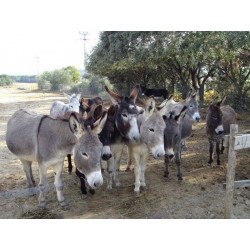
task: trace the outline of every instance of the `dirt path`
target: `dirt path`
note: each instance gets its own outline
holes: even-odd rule
[[[125,172],[127,154],[125,149],[120,173],[122,188],[114,188],[112,192],[106,191],[106,172],[104,176],[104,185],[98,189],[95,196],[89,195],[85,200],[81,195],[78,178],[73,174],[68,176],[67,169],[67,162],[65,161],[63,176],[65,186],[65,196],[70,204],[70,210],[63,210],[58,204],[53,186],[53,170],[49,168],[48,175],[49,188],[46,198],[46,210],[38,210],[37,194],[28,198],[27,193],[25,176],[20,162],[8,149],[5,142],[5,137],[7,122],[11,115],[20,108],[26,108],[41,114],[48,114],[52,101],[64,99],[60,93],[45,93],[23,89],[18,86],[10,88],[0,88],[0,214],[0,218],[223,218],[223,210],[225,190],[222,189],[222,184],[225,180],[227,155],[223,155],[221,168],[207,165],[208,155],[208,145],[205,133],[205,110],[201,110],[203,122],[194,125],[193,136],[187,141],[188,151],[184,152],[182,157],[183,161],[182,170],[184,179],[181,185],[177,182],[176,167],[173,163],[170,168],[170,178],[166,181],[163,177],[164,165],[163,160],[155,161],[151,156],[147,165],[146,176],[147,189],[137,197],[133,191],[134,176],[133,171]],[[235,191],[234,204],[234,213],[237,218],[250,218],[250,196],[249,189],[239,189]],[[250,164],[249,156],[250,150],[241,150],[237,156],[236,179],[250,179]],[[250,126],[249,116],[241,115],[239,123],[240,133],[249,132]],[[37,184],[39,181],[37,163],[33,163],[33,172]]]

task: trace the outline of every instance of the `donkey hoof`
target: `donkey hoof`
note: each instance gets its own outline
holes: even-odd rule
[[[42,209],[46,208],[45,207],[45,201],[39,201],[39,203],[38,207]]]
[[[93,189],[89,189],[89,193],[93,195],[95,194],[95,190]]]
[[[116,182],[116,187],[121,187],[121,183],[119,181],[117,184]]]
[[[140,196],[140,191],[134,191],[135,196],[138,197]]]
[[[82,200],[83,198],[84,200],[88,198],[88,195],[86,194],[82,194],[81,198],[82,196]]]
[[[69,207],[69,203],[65,200],[64,200],[60,202],[60,205],[63,207]]]
[[[110,193],[112,190],[112,185],[108,185],[107,188],[107,189]]]
[[[143,191],[147,190],[148,189],[146,185],[142,186],[139,188]]]

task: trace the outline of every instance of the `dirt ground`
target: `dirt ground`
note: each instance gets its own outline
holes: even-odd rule
[[[164,165],[163,160],[157,161],[150,157],[147,165],[146,176],[147,189],[142,191],[138,197],[134,193],[134,176],[133,171],[125,172],[127,154],[124,150],[120,174],[121,187],[115,187],[110,193],[106,188],[107,180],[106,171],[104,175],[104,185],[98,189],[95,195],[88,194],[87,198],[82,196],[79,186],[79,180],[75,174],[69,175],[67,171],[67,163],[65,158],[63,177],[65,188],[65,197],[70,204],[70,208],[66,210],[61,208],[57,200],[55,191],[53,187],[53,169],[48,170],[48,180],[50,187],[46,195],[46,209],[42,210],[38,208],[38,195],[27,196],[26,179],[20,161],[8,150],[5,140],[7,121],[15,111],[21,108],[26,108],[41,114],[49,114],[50,105],[56,100],[64,100],[62,94],[41,92],[28,87],[24,83],[23,87],[17,84],[10,88],[0,88],[0,218],[189,218],[223,218],[224,202],[225,191],[222,186],[226,179],[227,154],[222,155],[222,164],[220,168],[215,165],[208,166],[208,144],[205,131],[205,119],[206,109],[199,110],[203,119],[200,123],[194,124],[192,137],[187,141],[188,151],[183,152],[182,161],[183,182],[178,184],[176,165],[172,163],[170,169],[170,175],[168,180],[163,179]],[[233,205],[235,218],[250,218],[250,193],[248,188],[235,189]],[[238,152],[237,157],[236,180],[250,179],[250,167],[249,148]],[[250,133],[250,119],[249,114],[241,114],[239,122],[239,133]],[[38,167],[36,161],[32,166],[35,181],[39,184]],[[105,161],[102,166],[106,168]]]

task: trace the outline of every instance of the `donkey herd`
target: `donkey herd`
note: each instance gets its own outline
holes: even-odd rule
[[[168,170],[170,161],[174,158],[177,166],[177,173],[178,181],[182,182],[181,163],[181,151],[186,148],[185,141],[190,137],[192,129],[192,121],[199,122],[201,118],[198,109],[198,90],[191,94],[182,102],[175,102],[172,95],[157,106],[153,95],[144,102],[144,107],[136,106],[136,100],[139,93],[140,86],[136,84],[129,96],[121,96],[104,86],[107,93],[112,103],[108,109],[103,104],[103,100],[99,97],[87,100],[81,99],[80,94],[71,96],[64,94],[69,101],[69,105],[59,101],[54,102],[50,111],[50,115],[40,115],[22,108],[15,112],[10,119],[7,126],[6,141],[9,150],[19,158],[23,165],[30,194],[35,183],[32,173],[31,165],[33,161],[38,161],[40,179],[39,186],[39,207],[45,207],[45,193],[47,182],[47,168],[54,166],[55,179],[54,183],[59,203],[63,206],[69,206],[63,195],[63,184],[62,177],[64,158],[68,156],[68,172],[72,172],[71,154],[73,153],[77,176],[80,178],[82,194],[87,194],[85,183],[89,186],[89,192],[94,194],[96,189],[103,184],[103,175],[101,160],[107,161],[107,189],[112,190],[114,181],[116,186],[120,186],[119,175],[121,157],[123,149],[126,145],[128,152],[128,162],[126,171],[130,171],[130,166],[133,159],[135,164],[134,172],[135,176],[135,186],[134,190],[137,194],[146,186],[145,177],[146,164],[150,151],[155,159],[165,157],[165,166],[164,177],[167,178],[169,174]],[[206,119],[206,128],[210,151],[209,165],[213,162],[213,152],[214,142],[216,142],[217,164],[220,165],[220,153],[223,153],[223,135],[228,134],[230,125],[236,121],[236,114],[230,106],[222,106],[225,98],[220,101],[215,100],[209,107]]]

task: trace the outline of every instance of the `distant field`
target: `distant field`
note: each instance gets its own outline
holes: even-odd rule
[[[13,84],[16,88],[26,90],[34,90],[38,89],[38,84],[36,83],[22,83],[16,82]]]

